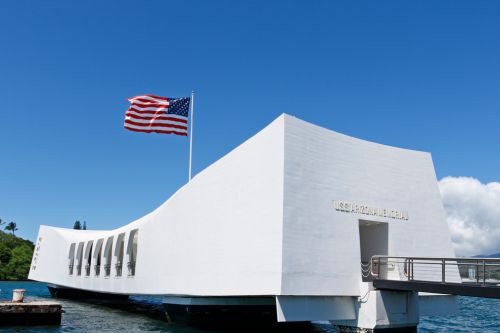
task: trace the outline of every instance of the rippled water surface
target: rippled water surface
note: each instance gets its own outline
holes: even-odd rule
[[[61,326],[53,327],[0,327],[0,332],[122,332],[159,332],[182,333],[206,333],[211,332],[218,333],[241,332],[277,332],[336,333],[336,329],[328,323],[316,323],[309,325],[296,325],[282,327],[250,328],[247,322],[238,327],[212,328],[199,328],[178,324],[169,324],[165,322],[160,298],[152,297],[138,297],[132,297],[128,303],[118,303],[110,305],[101,305],[58,299],[57,301],[62,303],[64,311]],[[500,332],[500,300],[495,300],[465,297],[459,297],[459,315],[451,317],[422,317],[418,329],[418,333],[437,332]],[[51,298],[45,284],[34,282],[0,282],[0,299],[11,299],[12,289],[22,288],[27,290],[27,300]]]

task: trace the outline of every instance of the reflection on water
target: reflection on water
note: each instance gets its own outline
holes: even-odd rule
[[[289,333],[337,333],[336,329],[328,323],[273,325],[262,326],[257,322],[242,322],[232,326],[201,327],[167,323],[159,297],[139,296],[133,296],[128,302],[120,301],[108,302],[101,304],[59,299],[57,301],[62,303],[64,312],[60,327],[0,327],[0,332],[100,332],[158,332],[181,333],[232,333],[236,332],[249,333],[266,332]],[[418,329],[418,333],[443,332],[482,332],[500,333],[500,300],[465,297],[459,297],[459,315],[451,317],[422,317]],[[0,282],[0,300],[11,299],[12,289],[22,288],[27,290],[27,300],[50,298],[48,290],[45,284],[36,282]]]
[[[240,332],[244,333],[271,332],[293,333],[298,332],[312,333],[337,332],[329,323],[319,324],[273,325],[262,326],[257,323],[240,323],[236,325],[212,327],[192,326],[177,323],[167,324],[160,297],[134,296],[127,301],[95,302],[89,303],[71,300],[57,299],[63,306],[64,313],[60,327],[32,327],[0,328],[0,332],[86,332],[158,332],[181,333],[219,333]],[[11,299],[12,289],[19,288],[27,289],[27,301],[37,299],[50,298],[50,294],[45,284],[34,282],[0,282],[0,299]]]

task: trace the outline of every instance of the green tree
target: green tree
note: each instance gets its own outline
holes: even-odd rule
[[[87,228],[86,221],[83,222],[83,227],[82,228],[83,230],[87,230]]]
[[[10,233],[0,231],[0,280],[23,280],[27,279],[33,253],[34,245],[31,241],[20,238]],[[15,226],[14,231],[18,229]]]
[[[4,244],[0,242],[0,280],[4,280],[7,279],[8,271],[8,264],[12,256],[11,251],[11,249]]]
[[[2,231],[0,231],[0,243],[3,244],[12,250],[16,247],[23,245],[28,245],[32,247],[34,247],[34,245],[31,241],[23,239],[9,233],[6,233]]]
[[[12,250],[12,256],[7,266],[7,274],[6,278],[10,280],[26,280],[30,269],[31,261],[33,253],[33,249],[27,245],[23,245]]]
[[[2,221],[2,219],[0,219],[0,226],[6,223],[7,222]]]
[[[11,249],[4,244],[2,243],[0,243],[0,264],[5,265],[10,261],[12,255],[11,253]]]
[[[81,224],[79,220],[78,220],[76,221],[75,222],[73,228],[74,229],[79,230],[83,229],[82,228]]]
[[[6,227],[3,229],[11,231],[12,235],[15,235],[15,231],[17,231],[18,230],[17,225],[15,222],[12,222],[8,223]]]

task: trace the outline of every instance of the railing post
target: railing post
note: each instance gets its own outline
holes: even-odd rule
[[[380,279],[380,266],[381,268],[380,261],[380,256],[378,256],[378,274],[377,278]]]
[[[483,276],[483,286],[485,286],[486,282],[486,269],[485,262],[484,258],[482,262],[483,268],[482,266]]]
[[[445,277],[445,267],[446,269],[445,259],[442,259],[442,283],[445,283],[446,278]]]
[[[475,269],[476,275],[476,281],[479,285],[479,261],[476,261],[476,265]]]

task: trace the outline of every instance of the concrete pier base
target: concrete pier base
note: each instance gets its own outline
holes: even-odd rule
[[[376,333],[383,332],[416,332],[419,319],[419,304],[418,293],[414,292],[406,292],[379,290],[367,290],[364,296],[359,298],[356,305],[356,320],[344,320],[332,321],[338,328],[340,332],[372,332]]]
[[[233,297],[164,297],[163,304],[168,320],[174,322],[182,322],[205,325],[206,324],[217,325],[221,323],[227,325],[244,322],[251,323],[258,322],[262,324],[276,323],[276,306],[272,297],[251,297],[247,298]]]
[[[47,325],[60,325],[62,310],[61,304],[53,302],[41,301],[35,301],[26,303],[4,302],[0,302],[0,326],[16,326],[20,325],[24,326]]]

